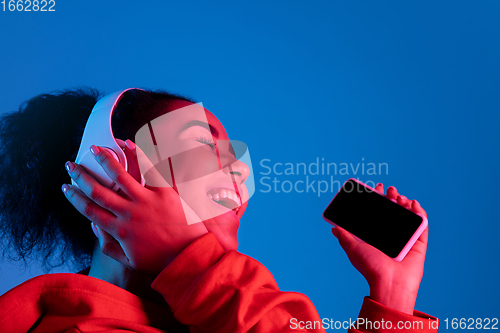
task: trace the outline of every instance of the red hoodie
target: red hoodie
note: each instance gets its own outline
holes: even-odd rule
[[[0,296],[0,333],[38,332],[63,332],[67,333],[88,332],[225,332],[229,333],[250,332],[325,332],[321,325],[321,320],[314,306],[307,296],[299,293],[280,291],[271,273],[259,262],[234,250],[225,252],[211,232],[194,241],[168,266],[159,274],[152,284],[152,288],[162,294],[171,309],[150,302],[107,282],[81,274],[64,273],[42,275],[29,280]],[[368,324],[350,328],[348,333],[396,331],[398,323],[413,323],[420,322],[423,328],[418,332],[437,332],[437,328],[433,328],[437,319],[417,311],[412,316],[386,307],[366,297],[364,301],[358,318]]]

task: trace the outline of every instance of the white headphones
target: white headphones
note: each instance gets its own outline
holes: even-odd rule
[[[75,162],[80,165],[102,185],[111,189],[116,192],[120,188],[109,177],[90,152],[90,146],[93,145],[99,146],[107,150],[124,168],[127,172],[131,173],[131,163],[128,161],[124,151],[125,147],[124,141],[115,138],[113,134],[111,122],[113,113],[118,103],[125,92],[136,89],[143,90],[136,88],[129,88],[105,96],[96,103],[88,119]],[[140,174],[141,180],[141,185],[145,186],[145,180],[141,173],[136,170],[136,174]],[[72,179],[72,185],[77,185]]]

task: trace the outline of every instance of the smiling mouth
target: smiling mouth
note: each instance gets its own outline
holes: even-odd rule
[[[225,207],[237,213],[237,212],[241,206],[241,199],[239,195],[233,190],[225,188],[216,188],[207,192],[207,197],[216,203]]]

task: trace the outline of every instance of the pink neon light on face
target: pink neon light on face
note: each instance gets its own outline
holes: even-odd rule
[[[249,167],[244,163],[236,159],[226,131],[218,119],[206,109],[199,108],[186,108],[194,103],[179,100],[175,100],[170,106],[169,118],[161,119],[157,122],[152,121],[153,139],[162,150],[158,152],[160,164],[153,162],[166,181],[171,184],[175,183],[175,187],[183,201],[184,211],[192,209],[202,220],[209,232],[213,232],[221,244],[226,250],[238,248],[237,234],[240,219],[246,208],[249,195],[244,183],[250,172]]]

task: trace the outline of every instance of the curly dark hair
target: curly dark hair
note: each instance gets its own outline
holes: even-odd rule
[[[65,197],[61,190],[61,184],[71,181],[64,167],[65,161],[75,161],[86,123],[93,107],[103,94],[96,89],[88,88],[78,88],[39,95],[21,104],[19,110],[4,114],[0,119],[0,236],[2,240],[2,257],[12,260],[23,261],[26,268],[28,260],[39,260],[46,272],[55,267],[67,264],[79,270],[89,266],[91,260],[95,237],[92,232],[87,219],[77,211]],[[136,132],[147,123],[167,112],[170,102],[177,99],[194,102],[192,99],[163,91],[150,91],[132,90],[125,93],[117,106],[112,118],[112,127],[115,137],[123,140],[134,139]]]

